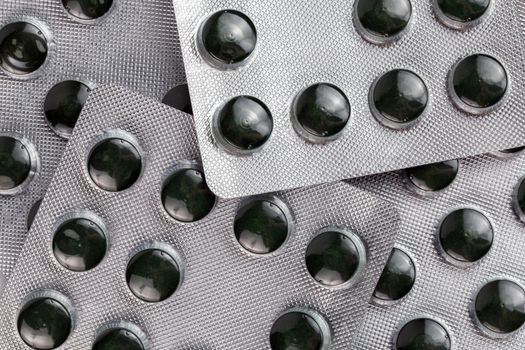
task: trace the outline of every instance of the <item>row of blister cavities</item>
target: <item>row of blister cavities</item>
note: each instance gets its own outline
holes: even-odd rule
[[[492,56],[480,53],[460,59],[451,69],[447,81],[447,86],[452,103],[463,112],[476,115],[489,113],[503,104],[509,88],[510,79],[502,63]],[[406,129],[414,126],[428,113],[431,98],[426,82],[416,73],[406,69],[394,69],[376,78],[369,91],[368,102],[371,113],[380,124],[391,129]],[[341,137],[351,117],[351,105],[343,90],[330,83],[325,82],[306,87],[297,94],[290,109],[291,121],[295,132],[308,142],[324,144]],[[258,39],[256,27],[247,15],[235,10],[221,10],[206,18],[199,27],[196,46],[204,61],[218,69],[232,69],[251,63]],[[264,102],[252,96],[238,96],[225,102],[214,112],[211,129],[219,147],[235,155],[250,154],[259,149],[268,141],[273,130],[272,113]],[[407,30],[412,12],[410,0],[357,0],[355,7],[355,25],[364,38],[376,44],[382,44],[396,40]],[[457,28],[471,27],[489,15],[492,4],[491,0],[481,1],[459,0],[454,1],[436,0],[434,5],[439,18],[444,18],[443,22]]]
[[[304,265],[313,282],[329,289],[350,288],[360,281],[367,262],[365,245],[357,234],[348,229],[332,227],[320,228],[306,248]],[[285,246],[294,229],[294,216],[287,203],[274,194],[249,198],[239,203],[233,224],[233,233],[242,251],[254,257],[273,256]],[[53,255],[58,264],[69,271],[87,273],[103,262],[108,250],[108,239],[107,228],[102,219],[90,211],[78,211],[65,214],[58,219],[53,229],[52,248]],[[136,139],[124,131],[116,130],[107,132],[94,140],[85,165],[85,170],[92,185],[101,190],[109,192],[126,191],[139,182],[144,167],[142,151]],[[133,296],[147,303],[163,302],[175,294],[184,280],[184,262],[180,254],[167,244],[156,242],[143,245],[130,254],[125,274],[127,285]],[[56,292],[44,291],[30,294],[18,314],[18,331],[25,343],[35,349],[52,349],[58,347],[66,341],[73,328],[72,308],[68,298]],[[178,223],[193,223],[204,219],[215,207],[217,199],[207,186],[202,168],[198,161],[181,161],[176,164],[162,181],[160,200],[166,216]],[[286,311],[276,319],[270,330],[269,341],[273,349],[286,349],[290,347],[324,349],[330,345],[332,336],[329,324],[323,315],[311,309],[298,307]],[[106,349],[119,342],[141,343],[140,348],[129,345],[129,349],[147,348],[142,338],[129,329],[123,327],[107,329],[94,339],[93,349]]]
[[[490,219],[477,208],[465,207],[448,212],[441,220],[436,237],[436,246],[439,253],[446,262],[458,267],[463,268],[477,264],[489,253],[494,239],[494,230]],[[492,338],[507,338],[520,330],[525,322],[525,288],[514,278],[493,278],[477,289],[470,308],[470,316],[474,323],[483,333]],[[402,302],[409,294],[416,280],[416,265],[411,256],[403,246],[394,248],[375,290],[373,300],[378,306],[388,307]],[[394,338],[394,348],[398,350],[403,349],[453,349],[453,340],[444,322],[438,319],[426,318],[418,318],[410,321],[401,327]],[[404,171],[404,177],[408,188],[419,196],[429,196],[445,190],[453,183],[459,170],[459,160],[444,162],[416,167]],[[516,186],[513,195],[513,205],[515,213],[521,220],[525,220],[525,178],[521,178]],[[497,157],[509,157],[521,153],[525,147],[521,147],[496,153]]]

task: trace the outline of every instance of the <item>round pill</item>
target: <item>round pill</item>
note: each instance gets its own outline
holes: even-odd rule
[[[272,201],[262,199],[252,201],[241,207],[237,213],[234,224],[234,230],[236,238],[243,248],[255,254],[267,254],[275,251],[284,244],[287,238],[289,229],[288,219],[283,209],[276,203]]]
[[[439,231],[439,241],[445,253],[453,259],[460,262],[474,262],[479,260],[485,256],[491,248],[494,235],[492,224],[486,216],[477,210],[467,208],[456,210],[446,216],[442,222]]]
[[[295,312],[289,312],[279,317],[274,323],[270,332],[270,342],[272,350],[291,350],[295,349],[308,350],[318,350],[322,349],[324,338],[323,333],[321,328],[314,318],[306,313],[293,311]]]
[[[147,249],[135,255],[130,261],[127,267],[126,274],[126,278],[129,288],[136,297],[147,302],[160,302],[170,297],[178,289],[181,278],[180,268],[173,257],[165,251],[157,249]]]
[[[434,320],[423,318],[415,319],[405,324],[399,332],[395,341],[395,350],[451,350],[451,342],[449,334],[443,326]]]
[[[14,189],[24,183],[28,178],[30,176],[32,165],[30,153],[22,142],[12,137],[6,136],[0,136],[0,191],[5,191]]]
[[[471,107],[480,109],[490,107],[495,105],[502,100],[507,90],[508,84],[508,78],[505,69],[502,64],[492,57],[481,54],[476,54],[463,59],[455,68],[452,74],[453,92],[463,103]]]
[[[65,342],[69,335],[72,327],[72,323],[71,316],[66,307],[56,300],[51,298],[38,298],[27,303],[19,313],[17,322],[19,334],[25,343],[30,347],[34,349],[53,349],[57,348]]]
[[[517,284],[508,280],[498,280],[487,283],[480,289],[475,299],[475,315],[481,326],[493,332],[501,334],[506,334],[511,333],[519,329],[525,322],[525,291]]]
[[[431,192],[440,191],[448,187],[455,179],[457,175],[459,167],[459,160],[451,160],[443,162],[425,165],[412,168],[405,170],[407,176],[411,184],[413,184],[417,188],[423,191]]]
[[[25,75],[34,72],[43,65],[47,57],[48,51],[48,43],[42,31],[33,24],[25,22],[17,22],[8,24],[0,30],[0,67],[5,71],[17,75]]]
[[[216,197],[207,186],[204,174],[201,170],[192,168],[178,170],[170,176],[165,183],[162,190],[162,202],[165,209],[170,216],[176,220],[183,222],[194,222],[202,219],[210,213],[214,206],[216,201]]]
[[[437,0],[437,4],[440,10],[444,15],[452,20],[459,22],[468,22],[473,21],[478,19],[485,14],[487,10],[490,5],[491,0]]]
[[[399,249],[394,248],[384,269],[374,292],[374,297],[381,300],[388,301],[394,301],[399,300],[407,295],[411,290],[414,284],[416,273],[415,266],[411,258],[406,253]]]
[[[514,154],[522,152],[524,149],[525,151],[525,146],[521,147],[519,147],[503,150],[499,152],[509,154]]]
[[[241,151],[253,150],[262,146],[269,138],[273,129],[273,122],[271,114],[267,107],[260,101],[252,97],[246,96],[241,96],[233,99],[226,103],[218,112],[218,126],[221,137],[232,147]]]
[[[75,81],[64,81],[57,84],[50,89],[45,99],[44,108],[45,116],[52,129],[58,134],[67,138],[71,136],[74,127],[90,92],[90,88],[81,82]]]
[[[525,179],[522,179],[515,190],[514,208],[519,217],[525,217]]]
[[[188,85],[186,84],[182,84],[173,88],[167,92],[162,101],[162,103],[191,115],[193,115],[193,111],[190,97]]]
[[[43,199],[39,199],[33,204],[28,213],[26,220],[26,226],[28,231],[29,231],[32,225],[40,207],[42,203]]]
[[[412,7],[409,0],[358,0],[357,7],[357,18],[364,30],[377,37],[392,37],[403,31],[409,23],[412,13]]]
[[[72,16],[81,20],[93,20],[103,16],[109,11],[113,3],[113,0],[62,0],[62,3],[67,12]]]
[[[104,257],[107,249],[107,242],[105,234],[101,228],[94,222],[88,219],[82,218],[78,218],[69,220],[59,226],[54,235],[53,240],[53,253],[58,262],[67,269],[78,272],[90,270],[99,264]]]
[[[351,109],[349,101],[343,92],[338,88],[333,85],[321,83],[309,87],[303,91],[296,97],[295,104],[295,118],[299,128],[315,138],[325,138],[333,136],[341,132],[345,127],[350,117]]]
[[[98,337],[93,345],[92,350],[116,350],[120,349],[131,350],[144,350],[144,346],[138,337],[132,332],[126,329],[122,328],[114,328],[116,329],[111,329],[105,332]]]
[[[202,42],[205,50],[216,60],[224,64],[233,64],[241,62],[247,59],[255,49],[257,41],[257,35],[255,27],[251,20],[241,12],[229,10],[224,10],[214,14],[207,19],[203,25],[201,30]]]
[[[359,267],[361,258],[358,248],[351,238],[345,232],[333,230],[324,232],[316,236],[309,244],[306,251],[306,267],[311,276],[319,283],[324,286],[330,287],[339,286],[349,281],[356,273]]]
[[[137,149],[129,142],[123,139],[117,138],[109,138],[97,144],[92,151],[89,157],[88,166],[90,177],[97,186],[104,190],[113,192],[125,190],[133,185],[139,177],[142,169],[142,162],[141,157]]]
[[[372,93],[372,112],[376,118],[381,122],[385,119],[396,124],[403,124],[413,122],[421,116],[426,108],[429,99],[427,87],[421,78],[413,72],[407,70],[397,69],[384,74],[375,84]]]

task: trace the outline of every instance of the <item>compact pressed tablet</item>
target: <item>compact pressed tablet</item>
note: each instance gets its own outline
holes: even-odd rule
[[[355,13],[354,17],[361,35],[366,39],[374,43],[382,43],[394,40],[407,28],[412,15],[412,7],[409,0],[357,0],[355,7]]]
[[[443,162],[430,164],[407,169],[405,171],[406,176],[416,191],[435,192],[442,191],[453,183],[457,175],[459,168],[459,160],[451,160]]]
[[[27,181],[30,176],[33,162],[30,151],[21,140],[10,136],[0,136],[0,194],[3,191],[12,191]]]
[[[113,4],[113,0],[62,0],[62,4],[68,13],[75,18],[86,21],[94,20],[105,15],[109,11]]]
[[[310,350],[327,350],[330,344],[331,340],[330,328],[327,322],[322,316],[311,310],[305,309],[292,309],[281,315],[273,324],[270,333],[270,344],[272,350],[289,350],[293,349]]]
[[[120,349],[131,350],[145,350],[144,346],[142,342],[137,335],[136,335],[131,331],[125,328],[115,328],[104,331],[105,332],[98,336],[95,342],[92,347],[92,350],[116,350]]]
[[[446,329],[439,323],[431,319],[423,318],[419,318],[410,321],[403,326],[397,335],[394,345],[394,350],[451,350],[452,346],[450,336]]]
[[[408,254],[401,250],[396,248],[394,248],[384,269],[373,294],[379,301],[387,301],[387,302],[399,300],[406,296],[411,290],[414,284],[416,276],[416,271],[414,263]]]

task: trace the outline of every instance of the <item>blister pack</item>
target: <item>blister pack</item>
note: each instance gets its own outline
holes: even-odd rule
[[[525,106],[522,33],[523,4],[517,0],[452,1],[434,0],[334,0],[273,1],[208,0],[188,1],[174,0],[182,48],[195,115],[203,162],[211,188],[225,198],[285,189],[350,178],[474,155],[521,145],[525,136],[522,110]]]
[[[0,346],[15,349],[55,347],[66,349],[108,349],[108,344],[125,349],[244,349],[288,348],[348,349],[395,240],[399,217],[393,206],[362,190],[343,182],[248,198],[226,200],[216,197],[208,188],[200,163],[192,117],[176,110],[118,87],[107,86],[95,89],[91,94],[50,186],[2,299]]]
[[[5,280],[15,263],[31,222],[55,170],[78,115],[91,89],[98,84],[110,82],[128,87],[148,96],[160,99],[171,89],[185,82],[185,78],[172,4],[166,0],[143,1],[127,0],[84,1],[80,0],[5,0],[0,5],[0,211],[2,215],[0,222],[0,281]]]
[[[524,225],[525,193],[525,154],[521,148],[497,153],[413,168],[400,172],[373,176],[351,182],[369,190],[397,206],[401,215],[400,233],[394,250],[374,293],[373,301],[362,324],[355,348],[380,350],[401,349],[436,349],[445,350],[496,349],[517,350],[525,348],[525,261],[522,256],[525,245]]]

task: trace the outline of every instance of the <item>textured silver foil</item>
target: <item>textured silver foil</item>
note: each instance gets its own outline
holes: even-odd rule
[[[35,290],[56,290],[71,299],[76,317],[74,331],[61,349],[89,349],[100,325],[117,320],[133,322],[147,334],[153,349],[269,349],[269,333],[273,322],[282,312],[295,307],[313,309],[325,317],[332,328],[332,349],[349,349],[354,342],[353,338],[372,292],[392,247],[397,230],[398,216],[393,206],[347,183],[341,182],[274,194],[288,204],[294,218],[294,229],[285,246],[275,255],[256,257],[243,251],[236,241],[232,227],[237,208],[242,199],[224,200],[219,198],[214,210],[199,222],[182,224],[170,219],[164,211],[160,202],[160,192],[163,175],[181,161],[199,158],[192,117],[144,97],[117,87],[108,86],[95,89],[83,110],[81,119],[60,163],[1,301],[0,330],[0,348],[26,349],[16,329],[17,314],[25,297]],[[347,289],[328,289],[320,286],[307,272],[303,257],[308,243],[322,227],[334,227],[346,228],[359,236],[366,247],[367,262],[360,281]],[[53,228],[62,215],[87,209],[102,219],[106,226],[111,244],[103,262],[89,272],[75,273],[64,269],[55,259],[51,251]],[[171,245],[180,255],[185,265],[184,280],[180,289],[170,298],[160,303],[145,303],[133,296],[126,285],[125,272],[130,253],[144,244],[153,241]],[[121,130],[137,138],[144,153],[144,173],[137,183],[123,192],[112,193],[103,191],[92,184],[86,169],[87,156],[94,140],[109,130]]]
[[[41,165],[33,180],[22,193],[12,196],[0,196],[0,281],[8,276],[15,263],[27,233],[27,215],[34,203],[43,197],[67,142],[52,131],[45,120],[43,107],[46,95],[52,86],[64,80],[78,80],[94,84],[112,83],[121,85],[160,100],[169,89],[184,82],[185,78],[172,4],[169,0],[138,1],[134,0],[115,0],[112,8],[106,16],[90,24],[79,23],[67,14],[59,0],[6,0],[0,2],[0,27],[17,20],[35,21],[43,26],[44,32],[52,38],[51,49],[45,67],[32,79],[15,79],[0,71],[0,133],[16,133],[24,137],[35,147]]]
[[[267,1],[251,0],[174,0],[182,47],[192,99],[201,151],[210,186],[219,195],[226,198],[285,189],[383,172],[450,159],[460,158],[521,145],[525,137],[523,55],[520,21],[523,17],[523,4],[520,0],[493,1],[491,13],[478,25],[466,31],[453,30],[437,20],[431,1],[411,1],[413,9],[411,24],[400,40],[385,46],[372,44],[362,38],[353,24],[354,1],[340,0]],[[469,115],[454,107],[447,90],[447,79],[450,69],[462,58],[475,53],[486,53],[499,59],[506,67],[511,83],[506,100],[500,108],[484,116]],[[428,86],[430,97],[428,112],[417,124],[407,130],[392,130],[381,125],[372,116],[368,103],[369,90],[374,80],[385,72],[397,68],[409,69],[420,75]],[[238,95],[250,95],[264,102],[273,114],[274,131],[267,143],[257,152],[249,156],[232,155],[219,148],[212,134],[212,120],[216,107]],[[323,145],[306,142],[294,130],[290,116],[293,99],[303,89],[319,81],[334,84],[346,93],[352,108],[352,115],[340,138]],[[207,17],[223,8],[241,11],[253,21],[258,33],[257,47],[245,66],[233,70],[215,69],[205,61],[198,50],[198,28]]]
[[[523,285],[525,281],[525,261],[522,254],[525,246],[524,222],[520,221],[513,208],[513,191],[525,173],[525,152],[512,157],[491,155],[476,156],[460,160],[459,171],[455,181],[443,191],[422,197],[407,186],[406,176],[401,173],[388,173],[350,181],[392,203],[399,209],[401,218],[400,231],[396,245],[411,255],[416,265],[416,279],[413,289],[404,299],[390,306],[371,304],[361,328],[355,349],[392,350],[395,334],[403,324],[413,318],[428,317],[438,320],[449,330],[454,350],[487,349],[517,350],[525,348],[525,332],[523,327],[514,334],[503,339],[495,339],[482,332],[475,324],[469,312],[477,290],[492,279],[501,278],[511,279]],[[472,265],[462,267],[448,263],[440,253],[436,242],[440,220],[453,209],[473,208],[485,214],[492,223],[494,231],[494,241],[491,249],[485,257]]]

